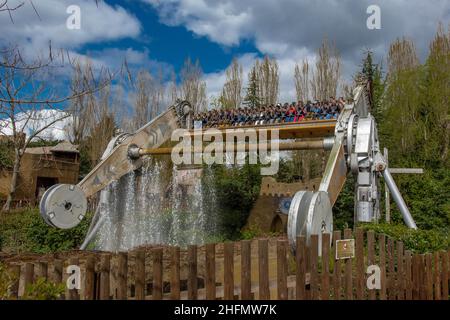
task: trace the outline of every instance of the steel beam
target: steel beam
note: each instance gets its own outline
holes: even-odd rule
[[[329,148],[330,144],[324,143],[324,139],[318,139],[316,140],[311,140],[288,142],[280,142],[277,149],[280,151],[297,150],[308,150],[325,149]],[[139,155],[143,156],[146,155],[167,155],[172,153],[173,147],[164,147],[162,148],[157,148],[139,149]],[[258,151],[262,149],[267,150],[271,150],[273,142],[267,141],[269,142],[263,143],[250,144],[246,143],[244,151]],[[203,153],[205,147],[197,148],[190,148],[190,153]],[[243,151],[238,148],[239,145],[235,144],[233,146],[233,150],[223,150],[223,152],[236,152]]]
[[[413,229],[417,229],[417,227],[411,215],[407,206],[402,197],[400,192],[397,187],[395,182],[391,174],[390,173],[388,168],[387,168],[381,172],[389,189],[403,217],[403,219],[405,223],[408,227]]]
[[[263,130],[267,131],[268,138],[270,137],[272,131],[278,131],[278,135],[279,139],[315,138],[325,137],[334,135],[337,121],[335,120],[310,120],[294,123],[286,123],[278,124],[260,125],[256,126],[252,125],[247,125],[241,126],[212,128],[220,131],[224,138],[227,133],[250,130],[256,130],[256,134]],[[190,130],[189,134],[193,137],[198,135],[207,136],[213,136],[216,134],[206,128],[202,129]]]

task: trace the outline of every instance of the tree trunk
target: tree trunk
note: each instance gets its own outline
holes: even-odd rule
[[[20,151],[16,150],[15,152],[15,156],[13,168],[13,171],[10,184],[10,188],[7,197],[6,201],[2,209],[3,212],[9,212],[11,208],[11,204],[16,190],[19,173],[21,161],[21,156]]]

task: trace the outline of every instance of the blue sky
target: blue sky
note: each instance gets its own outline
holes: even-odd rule
[[[237,46],[228,47],[209,40],[205,37],[199,36],[182,26],[167,26],[159,21],[158,13],[155,8],[141,1],[120,1],[116,0],[112,1],[105,1],[112,5],[123,6],[130,12],[140,21],[142,29],[141,36],[134,38],[128,38],[108,43],[88,44],[83,47],[81,52],[87,53],[91,50],[99,50],[106,47],[114,47],[124,49],[132,48],[139,51],[148,50],[149,57],[158,61],[168,63],[178,72],[182,66],[184,61],[188,56],[194,60],[199,59],[205,73],[217,72],[226,68],[229,64],[233,56],[242,54],[248,52],[258,52],[251,41],[243,41]]]
[[[419,57],[423,60],[426,56],[429,44],[440,22],[447,26],[450,21],[450,2],[446,0],[294,0],[222,0],[105,0],[97,7],[94,0],[45,0],[33,1],[40,16],[35,14],[28,0],[9,0],[10,5],[24,1],[26,5],[13,13],[14,24],[6,14],[0,14],[0,46],[13,44],[22,47],[24,55],[32,56],[39,52],[45,52],[50,40],[54,47],[67,49],[74,56],[89,56],[95,63],[112,69],[118,68],[125,57],[135,70],[142,68],[153,71],[161,67],[169,74],[172,70],[178,73],[187,55],[200,61],[207,86],[208,97],[219,94],[225,80],[225,71],[233,57],[237,57],[244,68],[244,82],[255,58],[267,54],[278,60],[280,73],[280,100],[292,100],[295,95],[293,77],[294,65],[306,58],[314,64],[315,52],[324,37],[336,44],[342,58],[342,69],[343,79],[348,81],[359,65],[365,50],[370,49],[375,53],[376,61],[384,61],[390,42],[398,37],[406,36],[415,42]],[[77,4],[81,10],[81,30],[70,30],[66,29],[67,6]],[[381,10],[381,30],[368,30],[366,26],[367,6],[377,4]]]
[[[143,50],[147,48],[151,57],[157,60],[166,62],[173,66],[178,71],[182,66],[184,59],[189,56],[194,60],[199,59],[205,73],[216,72],[225,69],[229,64],[234,55],[238,55],[247,52],[256,52],[257,50],[250,41],[244,41],[237,46],[229,47],[210,41],[205,37],[198,36],[194,33],[181,26],[168,26],[159,22],[158,12],[151,6],[139,1],[119,1],[106,1],[114,5],[126,5],[127,9],[134,13],[141,23],[143,37],[138,39],[125,39],[118,42],[117,45],[123,48],[131,47]]]

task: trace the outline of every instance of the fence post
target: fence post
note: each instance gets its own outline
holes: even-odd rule
[[[421,297],[421,274],[422,270],[420,269],[421,263],[420,259],[420,255],[416,254],[412,256],[412,296],[413,300],[419,300]]]
[[[11,296],[16,299],[18,299],[19,295],[19,286],[21,269],[20,265],[14,264],[16,265],[11,265],[9,269],[12,274],[14,278],[14,282],[11,288]]]
[[[171,272],[170,281],[171,299],[175,300],[179,300],[180,298],[180,248],[178,247],[172,247],[171,250],[171,269],[170,267]]]
[[[405,296],[406,300],[412,300],[413,295],[412,294],[412,263],[411,259],[412,255],[410,250],[406,250],[405,253],[405,280],[406,278],[405,286],[406,294]]]
[[[189,245],[188,248],[188,299],[191,300],[197,300],[198,296],[197,272],[197,246],[195,245]]]
[[[241,243],[241,299],[248,300],[252,299],[251,288],[251,240],[242,240]]]
[[[128,263],[128,257],[127,253],[123,252],[120,252],[117,257],[117,286],[115,291],[116,295],[116,299],[121,300],[126,300],[127,298],[127,285]]]
[[[364,266],[364,233],[362,228],[356,228],[355,244],[356,248],[355,247],[356,255],[356,299],[361,300],[364,298],[364,281],[365,277]]]
[[[53,262],[53,271],[51,274],[51,278],[53,282],[57,284],[61,284],[63,281],[63,261],[60,259],[54,259]],[[62,293],[59,299],[65,299],[65,295],[66,294]]]
[[[86,300],[93,300],[94,298],[94,289],[95,283],[94,285],[95,263],[95,258],[93,255],[89,255],[86,259],[85,266],[86,271],[85,272],[84,291],[84,295],[83,299]]]
[[[379,241],[379,260],[381,272],[381,285],[380,296],[380,300],[386,300],[387,279],[386,278],[386,238],[384,234],[380,234],[378,239]]]
[[[397,296],[398,300],[404,300],[405,298],[405,292],[404,294],[405,286],[404,263],[404,252],[403,242],[399,241],[397,241]]]
[[[216,244],[212,243],[206,245],[205,261],[206,267],[205,266],[206,272],[206,278],[205,284],[206,290],[206,299],[211,300],[215,300],[216,298],[216,284],[215,261],[215,245]]]
[[[352,275],[352,259],[346,259],[345,264],[345,297],[348,301],[353,299],[353,282]],[[344,239],[351,239],[352,237],[352,233],[351,229],[347,228],[344,231]]]
[[[425,256],[426,272],[426,296],[427,300],[433,300],[433,282],[432,263],[432,254],[428,252]]]
[[[441,294],[442,299],[447,300],[448,300],[449,296],[449,290],[448,281],[449,269],[448,271],[449,265],[449,257],[446,251],[441,251],[440,254],[441,254],[442,264],[441,278],[442,284],[441,289],[442,287],[442,296]]]
[[[67,299],[70,300],[79,300],[80,298],[78,291],[75,287],[74,289],[70,289],[68,290]],[[69,265],[74,265],[79,266],[79,259],[76,257],[72,257],[74,258],[70,258],[68,262]]]
[[[329,233],[326,233],[322,234],[322,248],[321,250],[322,256],[321,260],[322,264],[322,276],[321,295],[321,299],[324,300],[329,300],[330,294],[329,286],[330,280],[330,270],[329,266],[330,258],[330,235]]]
[[[259,269],[259,300],[269,300],[270,298],[269,282],[268,265],[268,239],[259,239],[258,242]]]
[[[419,289],[420,295],[420,300],[426,300],[427,298],[427,281],[425,261],[425,256],[426,255],[423,254],[419,255],[419,270],[418,275],[419,273],[419,277],[420,291]]]
[[[395,300],[396,298],[395,285],[395,262],[394,258],[395,256],[394,241],[392,238],[388,238],[388,271],[389,269],[388,276],[387,286],[388,294],[388,299],[391,300]]]
[[[44,278],[46,281],[48,277],[48,263],[45,261],[38,261],[36,265],[36,270],[35,275],[36,279],[39,278]]]
[[[153,250],[153,284],[152,299],[155,300],[162,300],[163,290],[163,248],[157,248]]]
[[[337,259],[336,258],[336,252],[337,250],[336,241],[341,239],[341,231],[334,231],[333,234],[333,259],[334,263],[333,276],[333,299],[336,300],[340,300],[341,298],[341,261]]]
[[[103,254],[101,255],[100,264],[100,280],[99,299],[102,300],[109,300],[110,298],[110,264],[111,256],[108,254]]]
[[[234,242],[225,242],[224,245],[224,300],[233,300],[234,298]]]
[[[23,296],[26,290],[27,286],[33,283],[34,281],[34,264],[30,263],[25,263],[23,266],[23,273],[22,271],[23,277],[23,286],[21,287],[19,287],[19,296]]]
[[[310,238],[310,259],[311,263],[310,278],[310,285],[312,296],[312,300],[319,300],[319,288],[318,277],[319,279],[318,270],[318,253],[319,247],[318,236],[317,234],[313,234]]]
[[[305,300],[305,286],[306,264],[306,254],[305,250],[306,244],[306,240],[304,236],[298,236],[296,243],[296,263],[297,267],[296,278],[296,300]]]
[[[277,286],[278,300],[286,300],[288,295],[287,284],[287,271],[288,273],[287,266],[286,256],[287,240],[278,240],[277,243]]]
[[[145,300],[145,251],[141,250],[136,251],[135,262],[135,299],[138,300]]]
[[[434,299],[437,300],[441,300],[441,289],[440,272],[441,274],[440,265],[440,254],[437,250],[435,253],[434,251],[434,271],[433,275],[434,281]]]
[[[308,247],[307,243],[307,239],[306,238],[305,254],[306,270],[306,274],[305,283],[308,283],[308,285],[305,289],[305,299],[307,300],[311,300],[312,298],[311,276],[311,248],[310,244]]]
[[[375,234],[373,230],[371,230],[367,232],[367,241],[368,251],[367,264],[369,265],[373,265],[376,263],[375,258]],[[372,289],[373,290],[368,290],[368,296],[369,300],[375,300],[376,298],[376,290]]]

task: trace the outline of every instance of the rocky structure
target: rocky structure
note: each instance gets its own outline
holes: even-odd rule
[[[298,190],[305,190],[316,191],[320,184],[321,178],[318,178],[307,181],[302,181],[291,183],[284,183],[278,182],[272,177],[263,177],[261,184],[260,194],[251,211],[244,230],[254,230],[265,233],[274,232],[285,232],[287,227],[287,213],[289,209],[290,200]]]

